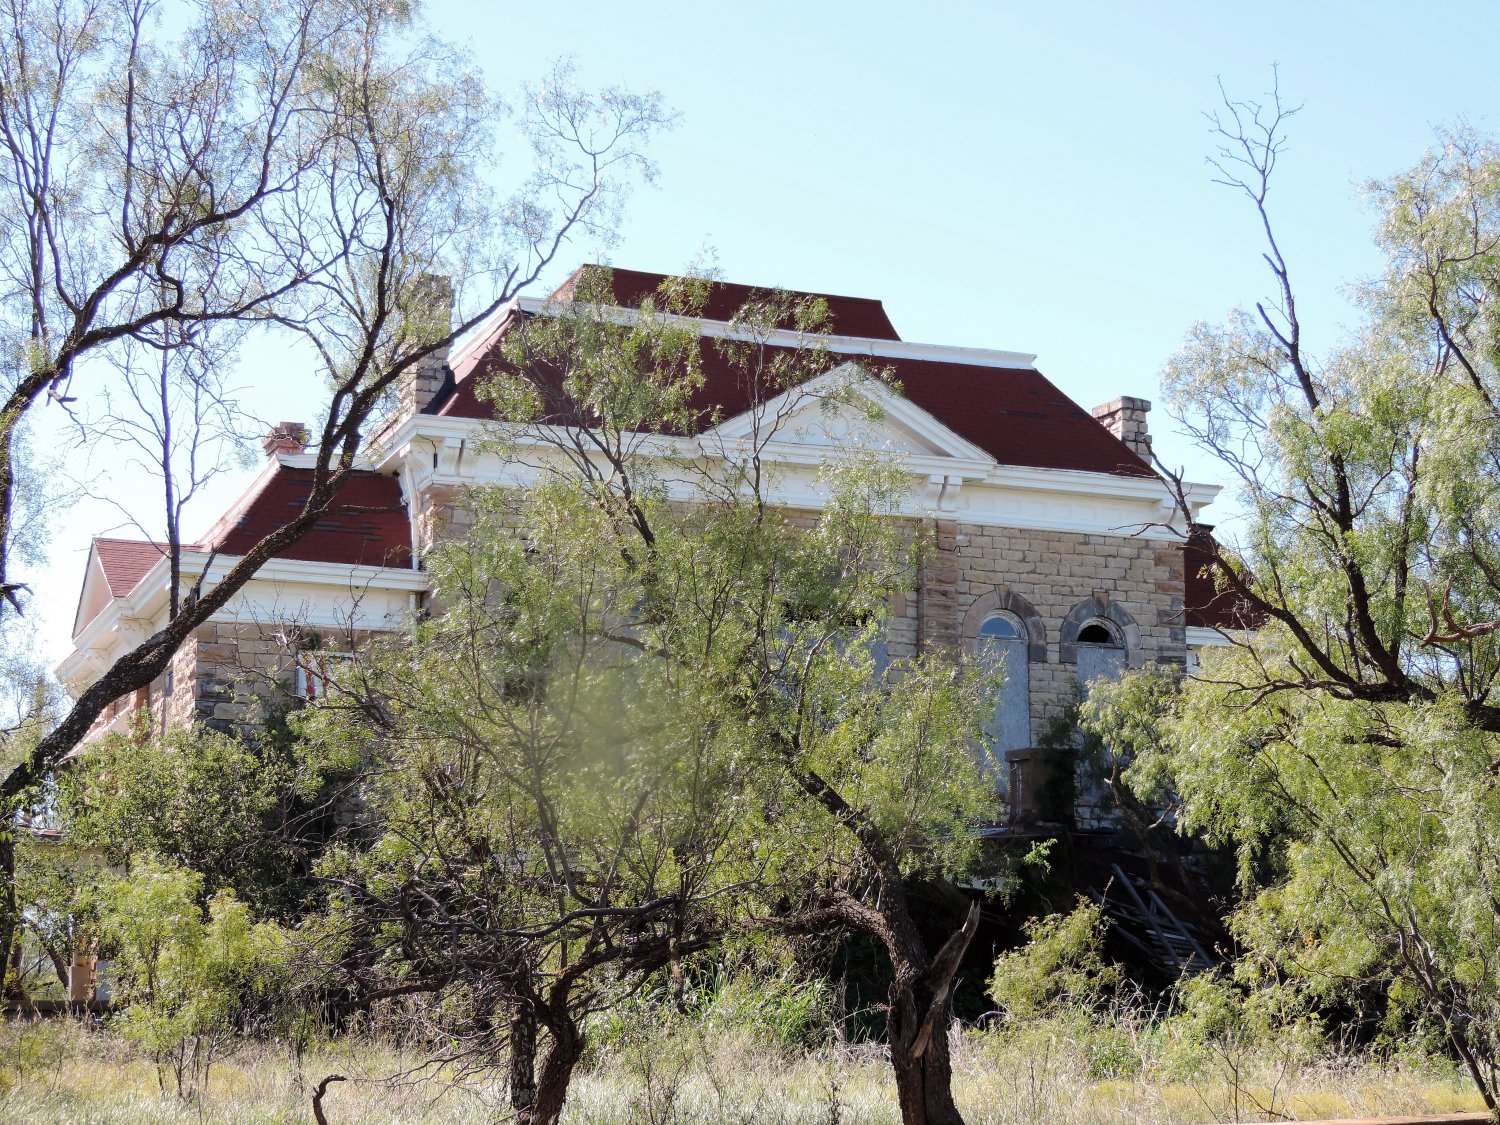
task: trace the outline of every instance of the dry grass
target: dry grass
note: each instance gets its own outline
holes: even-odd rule
[[[1263,1053],[1253,1058],[1227,1058],[1161,1041],[1119,1044],[1101,1061],[1099,1041],[1073,1024],[1034,1026],[1021,1035],[959,1035],[954,1040],[957,1090],[967,1116],[976,1125],[1109,1125],[1267,1119],[1266,1109],[1298,1119],[1476,1109],[1479,1103],[1452,1071],[1438,1064],[1325,1059],[1300,1063]],[[411,1073],[418,1060],[369,1041],[334,1043],[297,1061],[266,1044],[247,1048],[215,1069],[204,1097],[190,1105],[159,1093],[155,1071],[109,1034],[58,1023],[0,1028],[0,1121],[92,1123],[310,1123],[310,1088],[323,1074],[343,1073],[350,1081],[332,1087],[325,1104],[330,1121],[382,1125],[411,1122],[488,1123],[504,1119],[505,1092],[497,1075],[457,1081],[449,1074]],[[842,1048],[791,1056],[742,1037],[689,1030],[615,1048],[576,1079],[567,1120],[580,1124],[704,1125],[724,1123],[811,1125],[896,1122],[890,1073],[878,1049]],[[1100,1077],[1113,1066],[1128,1076]]]

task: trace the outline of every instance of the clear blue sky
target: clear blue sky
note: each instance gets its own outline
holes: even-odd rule
[[[1411,165],[1445,122],[1500,127],[1500,79],[1488,55],[1500,34],[1500,8],[1492,3],[1444,3],[1419,18],[1406,3],[1353,3],[773,3],[741,4],[629,2],[512,5],[436,0],[426,10],[436,32],[470,47],[500,91],[540,74],[553,56],[573,55],[582,82],[659,89],[683,120],[659,145],[660,185],[634,193],[614,264],[664,271],[678,269],[712,246],[724,276],[735,281],[880,298],[904,339],[1038,352],[1040,369],[1085,407],[1123,393],[1156,399],[1159,371],[1188,326],[1268,293],[1254,218],[1243,200],[1210,182],[1205,111],[1217,104],[1217,77],[1237,98],[1261,95],[1279,63],[1284,98],[1306,105],[1295,121],[1272,203],[1315,347],[1331,341],[1350,316],[1340,288],[1378,269],[1359,185]],[[89,534],[117,520],[89,505],[71,514],[56,536],[51,567],[32,577],[44,608],[43,646],[51,659],[64,654]],[[272,420],[306,414],[290,381],[246,369],[254,406]],[[1152,418],[1159,452],[1211,479],[1159,410]],[[210,496],[192,530],[213,520],[237,486]],[[595,255],[583,245],[567,256],[562,272]],[[501,128],[518,162],[524,150]]]

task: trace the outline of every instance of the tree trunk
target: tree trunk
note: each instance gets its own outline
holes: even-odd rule
[[[920,1000],[913,997],[911,989],[899,981],[892,985],[890,996],[893,1017],[890,1028],[890,1049],[903,1125],[964,1125],[964,1120],[953,1099],[951,1065],[947,1028],[947,1003],[944,997],[940,1029],[923,1043],[915,1042],[907,1027],[899,1026],[894,1014],[899,1006],[912,1015],[923,1008]]]
[[[523,1112],[518,1119],[521,1125],[556,1125],[560,1121],[573,1071],[583,1052],[585,1038],[576,1023],[565,1017],[548,1025],[550,1043],[542,1062],[538,1078],[535,1101],[529,1112]]]
[[[889,991],[888,1039],[903,1125],[964,1125],[964,1120],[953,1098],[951,1063],[948,1038],[952,990],[958,967],[979,926],[979,906],[972,905],[963,927],[952,935],[929,963],[905,904],[905,897],[892,895],[886,909],[893,941],[888,946],[895,977]],[[893,907],[899,910],[901,917],[891,917]]]
[[[522,1121],[535,1104],[537,1095],[537,1085],[535,1069],[537,1026],[535,1015],[527,1004],[520,1003],[512,1016],[509,1027],[509,1048],[510,1052],[509,1081],[511,1106]]]
[[[11,980],[13,953],[19,955],[17,943],[19,927],[19,916],[15,876],[15,818],[13,814],[0,820],[0,998],[6,997],[12,990],[20,992],[18,971],[15,981]]]

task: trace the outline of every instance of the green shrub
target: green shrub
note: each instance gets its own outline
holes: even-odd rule
[[[1102,951],[1108,923],[1100,907],[1080,899],[1077,907],[1070,915],[1054,914],[1027,922],[1028,945],[997,957],[988,992],[1009,1022],[1027,1021],[1070,1008],[1096,1009],[1121,982],[1120,966],[1105,961]]]
[[[711,1028],[747,1034],[788,1051],[799,1051],[821,1045],[828,1037],[834,1021],[831,984],[823,978],[803,976],[788,968],[764,977],[751,968],[718,976],[703,1013],[704,1022]]]
[[[284,986],[289,946],[286,932],[271,923],[254,923],[247,906],[226,889],[215,894],[205,910],[200,904],[201,875],[151,859],[139,862],[127,876],[112,880],[101,889],[101,924],[116,955],[111,971],[121,1009],[112,1022],[121,1033],[155,1063],[163,1091],[169,1069],[179,1097],[188,1098],[205,1083],[211,1065],[232,1051],[254,1002]]]

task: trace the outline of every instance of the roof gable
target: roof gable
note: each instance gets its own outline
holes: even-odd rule
[[[374,473],[358,471],[351,474],[335,497],[335,507],[304,536],[275,556],[286,559],[402,568],[410,564],[410,525],[397,481]],[[313,470],[289,467],[275,460],[199,544],[183,544],[184,551],[213,551],[222,555],[242,555],[301,511],[312,487]],[[169,550],[165,543],[99,537],[92,542],[73,627],[75,637],[112,601],[129,595]]]
[[[851,360],[832,370],[714,426],[701,435],[704,442],[749,440],[758,435],[775,443],[816,449],[859,448],[926,457],[943,457],[992,464],[994,459],[896,392]]]
[[[145,576],[167,553],[167,545],[150,541],[96,537],[92,540],[72,631],[75,636],[113,600],[127,596]]]
[[[97,537],[93,540],[93,555],[98,560],[112,596],[118,597],[127,595],[154,565],[168,553],[168,544],[155,542]]]

